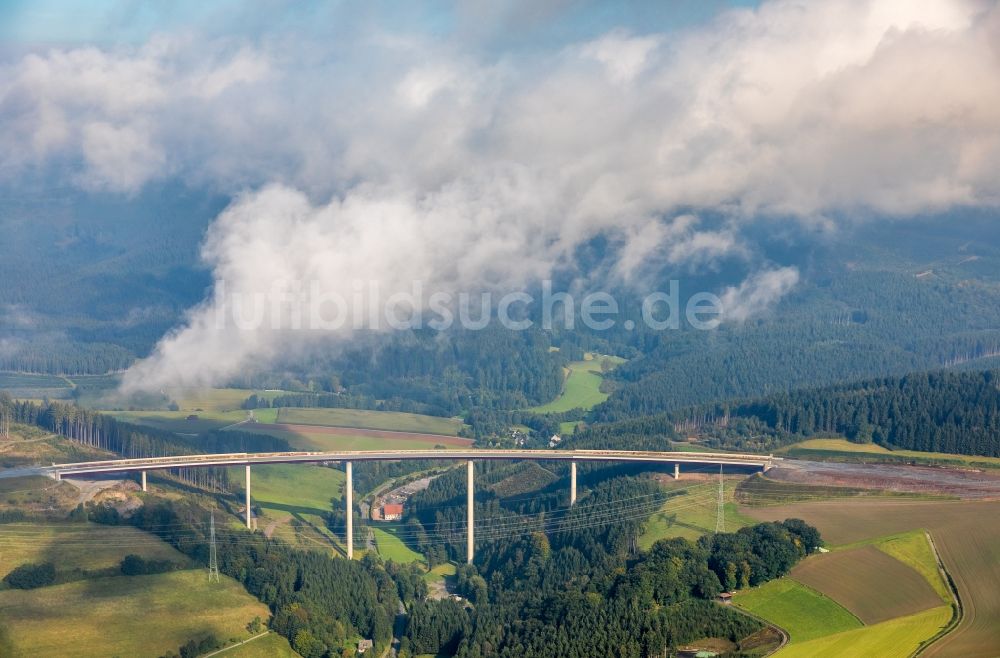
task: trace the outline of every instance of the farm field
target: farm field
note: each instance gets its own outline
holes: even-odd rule
[[[299,654],[295,652],[284,637],[274,632],[270,632],[265,636],[222,651],[216,655],[226,658],[299,658]]]
[[[288,408],[257,411],[277,411],[276,423],[297,425],[312,425],[407,432],[456,436],[463,425],[461,419],[437,417],[411,413],[365,410],[325,408]]]
[[[606,358],[615,364],[622,363],[621,359],[596,355],[587,360],[572,362],[568,364],[562,393],[556,399],[545,404],[528,409],[536,413],[556,413],[568,411],[577,408],[588,410],[608,399],[608,394],[601,392],[600,387],[602,381],[601,370],[601,363]]]
[[[472,440],[448,436],[376,430],[298,425],[274,425],[256,424],[239,427],[243,430],[266,434],[286,439],[295,450],[310,451],[334,451],[396,449],[433,449],[439,446],[446,448],[464,447],[472,444]]]
[[[51,375],[46,375],[24,374],[9,372],[0,372],[0,389],[54,389],[71,388],[72,386],[69,381],[62,377]]]
[[[802,643],[790,644],[776,654],[777,658],[841,658],[845,656],[877,656],[881,658],[905,658],[912,655],[924,640],[931,637],[948,622],[952,613],[950,606],[940,606],[914,615],[895,619],[871,626],[845,631]]]
[[[845,458],[856,457],[860,459],[874,461],[878,460],[923,463],[936,463],[987,466],[1000,468],[1000,458],[993,457],[975,456],[948,453],[924,452],[908,450],[891,450],[876,444],[857,444],[844,439],[829,438],[831,439],[811,439],[790,445],[776,451],[776,454],[806,458]]]
[[[241,410],[224,412],[212,411],[208,412],[172,411],[140,411],[112,412],[116,418],[123,421],[181,434],[193,435],[218,429],[247,420],[247,412]],[[261,410],[265,412],[271,411],[270,418],[266,413],[262,417],[255,413],[262,422],[268,422],[274,419],[273,410]],[[196,415],[196,419],[187,419],[192,415]]]
[[[25,563],[52,562],[57,568],[57,577],[71,577],[82,572],[117,568],[122,559],[130,553],[140,555],[148,559],[165,560],[186,566],[191,563],[188,558],[155,536],[130,526],[109,526],[86,522],[38,525],[29,523],[4,524],[0,536],[0,577],[4,576],[16,567]]]
[[[197,569],[145,576],[115,576],[91,579],[30,590],[9,590],[0,592],[0,654],[11,658],[64,655],[85,656],[159,656],[182,645],[190,639],[213,634],[221,640],[249,637],[245,625],[257,616],[268,618],[268,608],[248,594],[236,581],[224,576],[220,583],[208,583],[204,569]]]
[[[942,601],[939,595],[920,573],[872,545],[852,549],[812,555],[793,568],[789,575],[794,579],[832,599],[856,616],[868,626],[899,617],[908,616],[941,605]]]
[[[995,621],[1000,615],[1000,592],[996,586],[1000,579],[1000,524],[982,522],[1000,517],[1000,502],[960,501],[943,501],[939,502],[861,499],[832,502],[812,502],[757,508],[744,508],[743,512],[761,520],[778,520],[792,517],[801,518],[818,528],[830,545],[846,545],[918,529],[928,530],[957,589],[964,609],[964,616],[956,629],[930,646],[922,656],[995,656],[1000,654],[1000,637],[996,632]]]
[[[660,483],[666,491],[689,488],[691,490],[667,499],[658,511],[648,517],[645,530],[638,540],[639,547],[645,550],[660,539],[678,537],[694,540],[703,535],[714,531],[716,527],[717,515],[718,487],[717,480],[707,479],[693,483],[685,482],[683,473],[680,481],[665,480]],[[724,485],[724,510],[726,530],[731,532],[756,522],[741,513],[733,498],[737,484],[737,480],[727,479]]]
[[[944,496],[860,488],[844,486],[804,484],[773,479],[757,473],[740,483],[736,491],[735,500],[744,505],[760,506],[845,498],[856,498],[860,497],[879,498],[945,499]]]
[[[179,405],[180,410],[188,413],[202,411],[228,411],[241,410],[241,405],[250,395],[255,393],[259,396],[274,398],[282,393],[275,391],[267,392],[242,389],[218,388],[200,388],[198,389],[168,389],[164,392]]]
[[[402,563],[423,561],[423,556],[409,548],[400,537],[401,526],[389,523],[380,522],[370,524],[369,527],[373,530],[378,552],[384,560],[392,560]]]
[[[927,582],[931,585],[941,598],[942,602],[950,604],[953,600],[953,596],[939,568],[931,545],[926,532],[921,529],[881,539],[873,545],[877,548],[914,569],[924,577]]]
[[[791,643],[798,643],[844,631],[862,627],[862,623],[850,612],[828,597],[788,577],[770,581],[758,587],[737,592],[734,599],[736,605],[772,622],[788,632]]]

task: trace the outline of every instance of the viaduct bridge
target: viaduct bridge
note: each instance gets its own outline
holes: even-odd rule
[[[467,462],[467,559],[471,564],[474,553],[474,522],[473,501],[475,460],[526,460],[571,462],[570,505],[575,504],[577,496],[577,462],[606,462],[674,464],[674,478],[680,478],[680,464],[732,466],[759,468],[766,472],[780,458],[769,455],[726,453],[624,451],[608,450],[460,449],[456,450],[398,450],[314,452],[247,453],[207,454],[69,463],[43,467],[37,470],[58,480],[66,476],[130,473],[141,473],[142,491],[147,491],[147,472],[151,470],[202,467],[245,466],[246,524],[251,526],[250,473],[252,465],[273,464],[340,462],[344,464],[346,475],[345,491],[347,556],[353,558],[353,486],[352,465],[357,461],[446,460]]]

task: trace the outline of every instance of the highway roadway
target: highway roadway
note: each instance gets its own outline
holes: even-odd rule
[[[126,459],[57,464],[30,469],[35,473],[56,477],[145,471],[176,468],[302,463],[425,460],[523,460],[583,462],[623,462],[716,465],[734,465],[760,468],[765,471],[782,459],[768,455],[721,453],[667,452],[596,450],[459,449],[454,450],[427,449],[423,450],[386,450],[364,451],[199,454],[152,458]]]

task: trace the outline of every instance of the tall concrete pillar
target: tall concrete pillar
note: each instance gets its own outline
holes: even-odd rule
[[[572,507],[575,503],[577,498],[577,465],[574,460],[571,464],[571,481],[570,504]]]
[[[467,562],[472,564],[474,555],[474,462],[470,459],[467,463]]]
[[[147,483],[147,473],[144,469],[141,473],[141,487],[143,492],[148,492]]]
[[[347,559],[353,559],[353,547],[354,542],[353,537],[353,484],[352,461],[345,461],[346,478],[345,487],[346,513],[346,532],[347,554]]]
[[[673,474],[674,480],[679,479],[680,473],[679,463],[675,463],[674,466],[674,476]]]
[[[245,519],[247,528],[251,530],[251,501],[250,478],[250,466],[248,463],[245,467]]]

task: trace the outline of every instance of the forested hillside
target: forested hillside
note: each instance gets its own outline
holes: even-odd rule
[[[864,227],[824,240],[798,235],[764,244],[767,256],[800,269],[800,284],[776,306],[740,323],[726,323],[714,331],[677,330],[653,331],[643,326],[636,306],[644,291],[619,284],[610,288],[621,301],[622,316],[637,322],[634,332],[619,325],[605,332],[584,327],[540,329],[540,304],[528,309],[536,324],[530,331],[511,332],[494,325],[482,331],[411,331],[372,336],[242,376],[233,385],[298,392],[273,404],[361,407],[448,416],[463,414],[477,437],[501,437],[511,425],[527,424],[540,435],[556,432],[558,422],[583,419],[582,411],[545,419],[514,413],[557,397],[563,385],[563,367],[589,349],[629,359],[604,376],[604,385],[611,397],[588,415],[589,422],[610,422],[676,411],[695,405],[768,396],[815,386],[950,367],[973,368],[1000,354],[1000,253],[988,238],[992,217],[965,217],[945,233],[933,222]],[[92,201],[77,208],[69,197],[41,206],[0,205],[0,221],[9,236],[0,251],[0,359],[0,369],[62,373],[121,371],[142,355],[202,297],[209,279],[196,262],[197,243],[219,200],[174,188],[147,192],[134,202]],[[741,276],[736,263],[737,270],[697,276],[665,267],[643,286],[665,288],[671,279],[681,278],[681,300],[701,290],[717,290],[734,276]],[[155,218],[165,195],[183,196],[191,214],[167,233]],[[615,247],[598,240],[582,249],[577,267],[600,272]],[[567,289],[579,284],[579,277],[570,270],[560,276]],[[35,212],[46,214],[47,220],[34,226],[28,219]],[[75,275],[62,274],[61,263],[74,263]],[[116,223],[110,216],[133,217],[134,223]],[[586,285],[600,289],[606,283],[595,279]],[[259,399],[247,406],[272,404]]]
[[[865,381],[857,384],[799,391],[733,407],[732,417],[758,419],[776,431],[808,436],[814,433],[841,434],[856,442],[876,442],[883,445],[905,449],[1000,457],[1000,371],[950,372],[944,371]]]
[[[857,443],[874,442],[890,448],[1000,457],[1000,371],[944,371],[940,370],[824,387],[809,388],[747,401],[726,402],[688,407],[671,412],[611,423],[595,424],[575,434],[563,447],[574,448],[667,449],[671,440],[681,439],[690,434],[698,435],[706,445],[752,451],[765,452],[809,436],[844,436]]]
[[[685,335],[665,334],[650,353],[615,370],[612,375],[619,383],[618,391],[594,412],[594,419],[613,420],[660,412],[709,401],[753,397],[829,383],[957,365],[996,355],[1000,350],[1000,291],[994,285],[978,284],[960,278],[915,278],[911,272],[843,272],[824,287],[806,283],[771,315],[743,325],[723,327],[714,332],[689,332]]]
[[[721,590],[756,586],[786,573],[800,559],[820,545],[818,532],[799,521],[751,526],[735,533],[707,536],[695,544],[683,539],[659,541],[647,552],[635,552],[635,541],[645,522],[640,516],[621,514],[609,521],[606,510],[655,494],[659,486],[638,468],[581,468],[580,481],[587,493],[567,515],[554,514],[566,483],[546,481],[526,486],[531,495],[502,496],[496,484],[526,475],[526,464],[485,465],[477,476],[477,518],[490,519],[483,528],[499,528],[478,545],[475,566],[459,568],[458,590],[474,604],[468,611],[447,600],[413,606],[402,649],[411,654],[444,652],[464,656],[647,656],[675,650],[677,646],[703,637],[721,637],[736,642],[761,628],[756,621],[710,602]],[[413,512],[408,534],[433,564],[450,554],[460,559],[463,541],[460,521],[448,512],[464,513],[459,502],[465,492],[462,473],[447,473],[411,500]],[[436,544],[446,541],[445,552]]]
[[[0,370],[72,374],[101,374],[126,368],[139,356],[144,356],[164,333],[178,322],[183,310],[200,301],[211,280],[198,261],[198,247],[205,228],[225,203],[223,199],[179,185],[154,186],[133,197],[80,193],[69,188],[40,194],[26,187],[0,189],[0,360]]]

